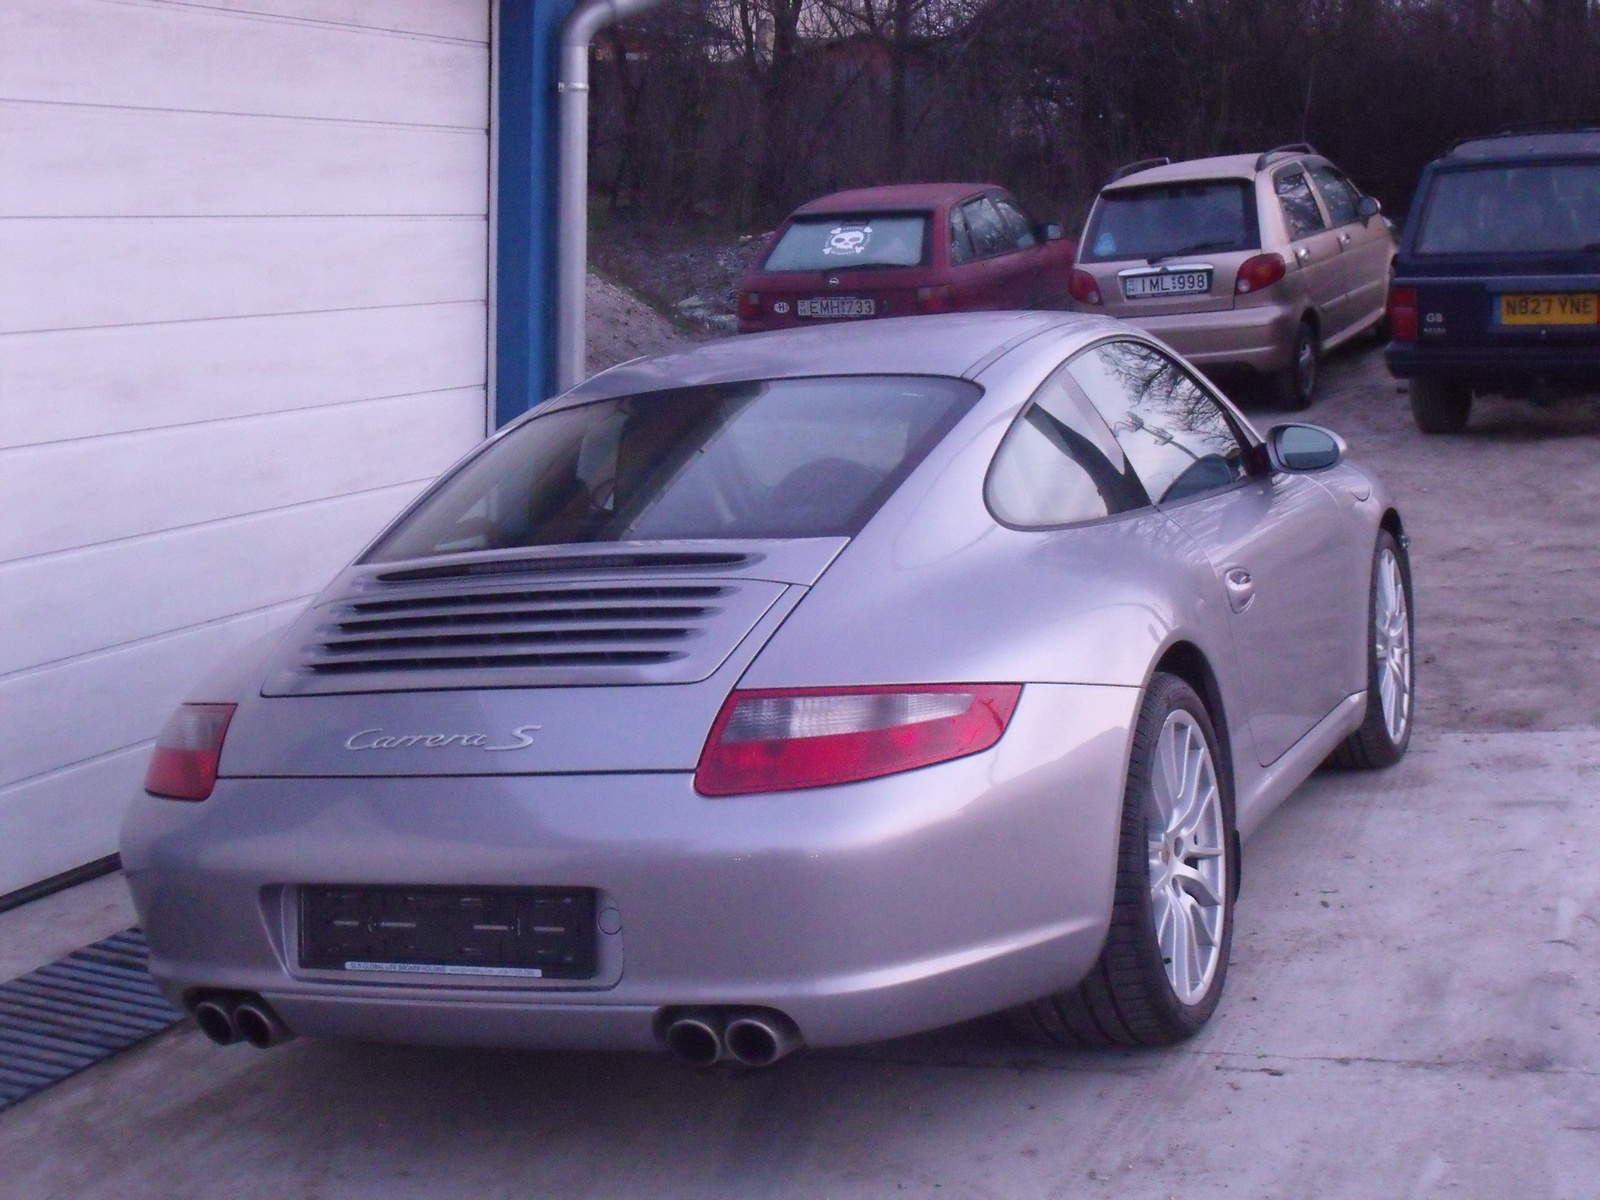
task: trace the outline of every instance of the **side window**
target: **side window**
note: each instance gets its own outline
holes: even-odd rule
[[[1007,249],[1005,228],[999,212],[987,198],[981,198],[962,205],[977,258],[986,258],[1003,252]]]
[[[963,207],[952,207],[949,213],[950,229],[950,257],[953,265],[959,265],[970,261],[976,256]]]
[[[997,197],[992,201],[1001,216],[1006,232],[1008,250],[1029,248],[1038,244],[1033,223],[1014,202],[1002,197]]]
[[[1318,166],[1310,169],[1312,176],[1321,192],[1335,227],[1359,222],[1357,206],[1360,194],[1340,172],[1329,166]]]
[[[1068,362],[1068,370],[1111,429],[1149,495],[1158,503],[1171,503],[1229,486],[1247,474],[1246,449],[1228,416],[1214,398],[1176,362],[1148,344],[1118,340],[1091,347]]]
[[[1297,168],[1276,178],[1275,187],[1292,239],[1296,240],[1324,230],[1326,227],[1307,178],[1302,170]]]
[[[1096,519],[1147,506],[1150,500],[1114,437],[1088,403],[1063,367],[1041,386],[1003,440],[990,469],[984,492],[991,511],[1002,523],[1028,528],[1056,527]]]

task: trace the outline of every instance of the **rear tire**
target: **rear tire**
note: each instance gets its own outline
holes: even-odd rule
[[[1469,421],[1472,405],[1472,395],[1470,387],[1462,383],[1417,376],[1410,381],[1410,402],[1416,427],[1424,434],[1455,434],[1464,431]]]
[[[1405,755],[1412,730],[1415,707],[1415,646],[1411,580],[1408,558],[1396,538],[1385,530],[1379,536],[1374,555],[1372,579],[1369,591],[1367,709],[1362,725],[1334,750],[1327,763],[1332,766],[1349,769],[1378,769],[1392,765]]]
[[[1283,411],[1297,412],[1303,411],[1312,405],[1320,372],[1320,343],[1312,322],[1308,319],[1301,321],[1297,328],[1289,364],[1271,377],[1271,386],[1275,405]]]
[[[1213,727],[1202,701],[1189,685],[1171,674],[1154,675],[1138,716],[1123,805],[1113,910],[1106,942],[1091,973],[1076,987],[1014,1009],[1010,1015],[1018,1031],[1033,1040],[1063,1045],[1102,1047],[1165,1046],[1186,1039],[1203,1027],[1219,1003],[1225,981],[1232,936],[1237,851],[1232,805]]]

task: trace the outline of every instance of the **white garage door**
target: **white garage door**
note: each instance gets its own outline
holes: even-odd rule
[[[185,688],[223,655],[287,620],[409,497],[485,433],[489,67],[489,0],[5,0],[0,6],[0,895],[114,852],[119,815],[141,777],[151,738]]]

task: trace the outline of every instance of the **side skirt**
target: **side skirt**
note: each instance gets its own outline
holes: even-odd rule
[[[1340,742],[1360,726],[1366,711],[1367,694],[1364,690],[1348,696],[1273,763],[1251,781],[1247,794],[1241,789],[1236,807],[1237,825],[1242,838],[1246,838],[1302,783],[1309,777]]]

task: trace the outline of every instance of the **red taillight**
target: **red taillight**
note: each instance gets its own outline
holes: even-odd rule
[[[1247,294],[1262,290],[1282,280],[1286,273],[1285,259],[1274,253],[1265,253],[1251,258],[1242,263],[1236,277],[1235,294]]]
[[[722,708],[700,760],[694,785],[702,795],[721,796],[823,787],[879,777],[963,757],[992,747],[1002,736],[1020,697],[1021,685],[895,686],[821,690],[733,692]]]
[[[1391,287],[1388,295],[1387,316],[1391,340],[1401,342],[1414,342],[1418,341],[1419,321],[1419,302],[1417,289],[1409,287]]]
[[[1092,274],[1081,269],[1073,269],[1069,276],[1069,291],[1074,300],[1087,305],[1102,305],[1102,299],[1098,283]]]
[[[182,704],[168,721],[158,736],[144,782],[145,790],[154,795],[180,800],[197,801],[208,799],[215,785],[223,740],[236,706],[232,704]]]
[[[924,313],[940,313],[954,311],[956,307],[956,290],[953,285],[938,285],[918,288],[916,294],[918,309]]]
[[[762,318],[761,297],[759,293],[746,291],[742,291],[738,294],[737,303],[737,319],[745,321],[756,321]]]

